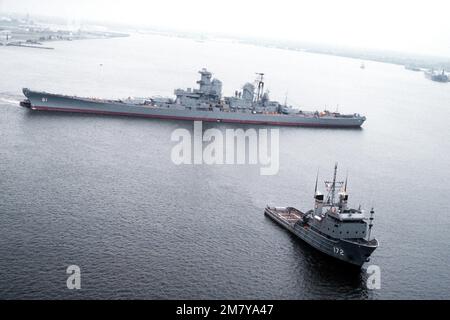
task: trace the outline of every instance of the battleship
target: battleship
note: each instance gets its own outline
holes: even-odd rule
[[[370,260],[370,256],[379,244],[377,238],[371,238],[371,231],[373,226],[374,212],[372,207],[369,218],[361,208],[355,209],[348,207],[347,179],[343,181],[336,181],[337,169],[337,164],[335,164],[333,180],[324,182],[328,190],[326,198],[317,188],[318,174],[316,178],[314,197],[314,209],[304,212],[292,207],[266,207],[264,213],[274,221],[316,249],[330,256],[355,266],[360,267]],[[336,193],[338,197],[336,202]]]
[[[236,90],[234,96],[222,97],[222,82],[216,78],[212,79],[212,73],[203,68],[200,72],[201,78],[197,81],[198,89],[178,89],[174,90],[175,98],[166,97],[132,98],[113,100],[72,96],[36,91],[24,88],[23,92],[26,97],[19,105],[34,110],[71,112],[131,116],[164,119],[237,123],[286,126],[295,126],[359,128],[367,118],[359,114],[342,114],[337,112],[323,111],[304,111],[289,105],[270,100],[268,92],[264,90],[264,73],[259,73],[256,83],[246,83],[241,90]]]

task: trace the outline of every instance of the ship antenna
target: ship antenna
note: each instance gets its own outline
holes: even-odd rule
[[[348,171],[347,171],[345,183],[344,187],[344,191],[346,194],[347,190],[348,176]]]
[[[370,216],[369,220],[370,220],[369,224],[368,241],[370,241],[371,229],[372,231],[374,216],[374,208],[372,207],[370,212]]]
[[[331,190],[331,203],[332,207],[334,205],[335,195],[335,188],[336,182],[337,168],[338,164],[336,161],[335,165],[333,179]]]

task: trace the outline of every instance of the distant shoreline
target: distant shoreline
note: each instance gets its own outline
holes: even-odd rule
[[[47,19],[37,22],[27,19],[0,17],[0,45],[12,45],[31,48],[48,48],[40,46],[42,42],[57,41],[66,41],[90,39],[102,39],[120,37],[128,37],[132,33],[156,35],[192,39],[201,42],[210,40],[227,39],[237,43],[255,45],[255,46],[336,56],[360,60],[387,63],[404,66],[409,70],[417,71],[428,70],[441,70],[450,71],[450,58],[443,56],[435,56],[423,54],[407,53],[390,50],[367,49],[300,41],[274,39],[243,36],[223,33],[193,32],[172,29],[153,27],[140,28],[131,26],[116,26],[110,25],[106,27],[91,27],[85,30],[80,29],[76,30],[70,29],[59,21],[50,23]],[[106,31],[115,29],[121,32]]]
[[[0,17],[0,45],[43,49],[55,49],[41,44],[54,41],[68,41],[92,39],[106,39],[120,37],[128,37],[130,34],[108,31],[99,31],[87,29],[70,30],[67,26],[44,23],[36,23],[31,20],[25,20],[10,18],[4,18]]]
[[[404,66],[409,70],[420,69],[430,69],[450,71],[450,58],[443,56],[434,56],[422,54],[406,53],[389,50],[384,50],[342,47],[332,45],[312,43],[270,39],[261,39],[246,37],[241,37],[233,35],[185,32],[173,30],[168,31],[155,29],[148,29],[140,34],[148,34],[192,39],[201,42],[217,39],[225,39],[233,41],[237,43],[255,45],[255,46],[285,50],[337,56],[359,60],[387,63]]]

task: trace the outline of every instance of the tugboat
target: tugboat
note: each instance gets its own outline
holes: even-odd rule
[[[335,164],[333,181],[325,181],[327,192],[326,198],[317,188],[318,174],[316,178],[314,197],[314,209],[304,212],[292,207],[276,207],[266,206],[264,214],[316,249],[330,256],[355,266],[361,267],[364,263],[369,261],[372,253],[379,245],[378,240],[371,237],[374,215],[374,209],[370,209],[370,216],[366,217],[365,213],[361,208],[353,209],[348,207],[347,179],[343,181],[336,181],[337,171],[337,163]]]

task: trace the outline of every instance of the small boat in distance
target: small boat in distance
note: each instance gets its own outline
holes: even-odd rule
[[[359,267],[369,260],[370,256],[379,244],[377,239],[371,237],[371,231],[373,226],[374,212],[372,207],[369,218],[361,208],[355,209],[348,207],[347,179],[343,182],[336,181],[337,169],[336,163],[332,181],[324,181],[328,192],[326,196],[317,189],[318,175],[316,179],[314,198],[314,209],[304,212],[292,207],[275,207],[267,206],[264,213],[274,221],[316,249],[327,255]]]

